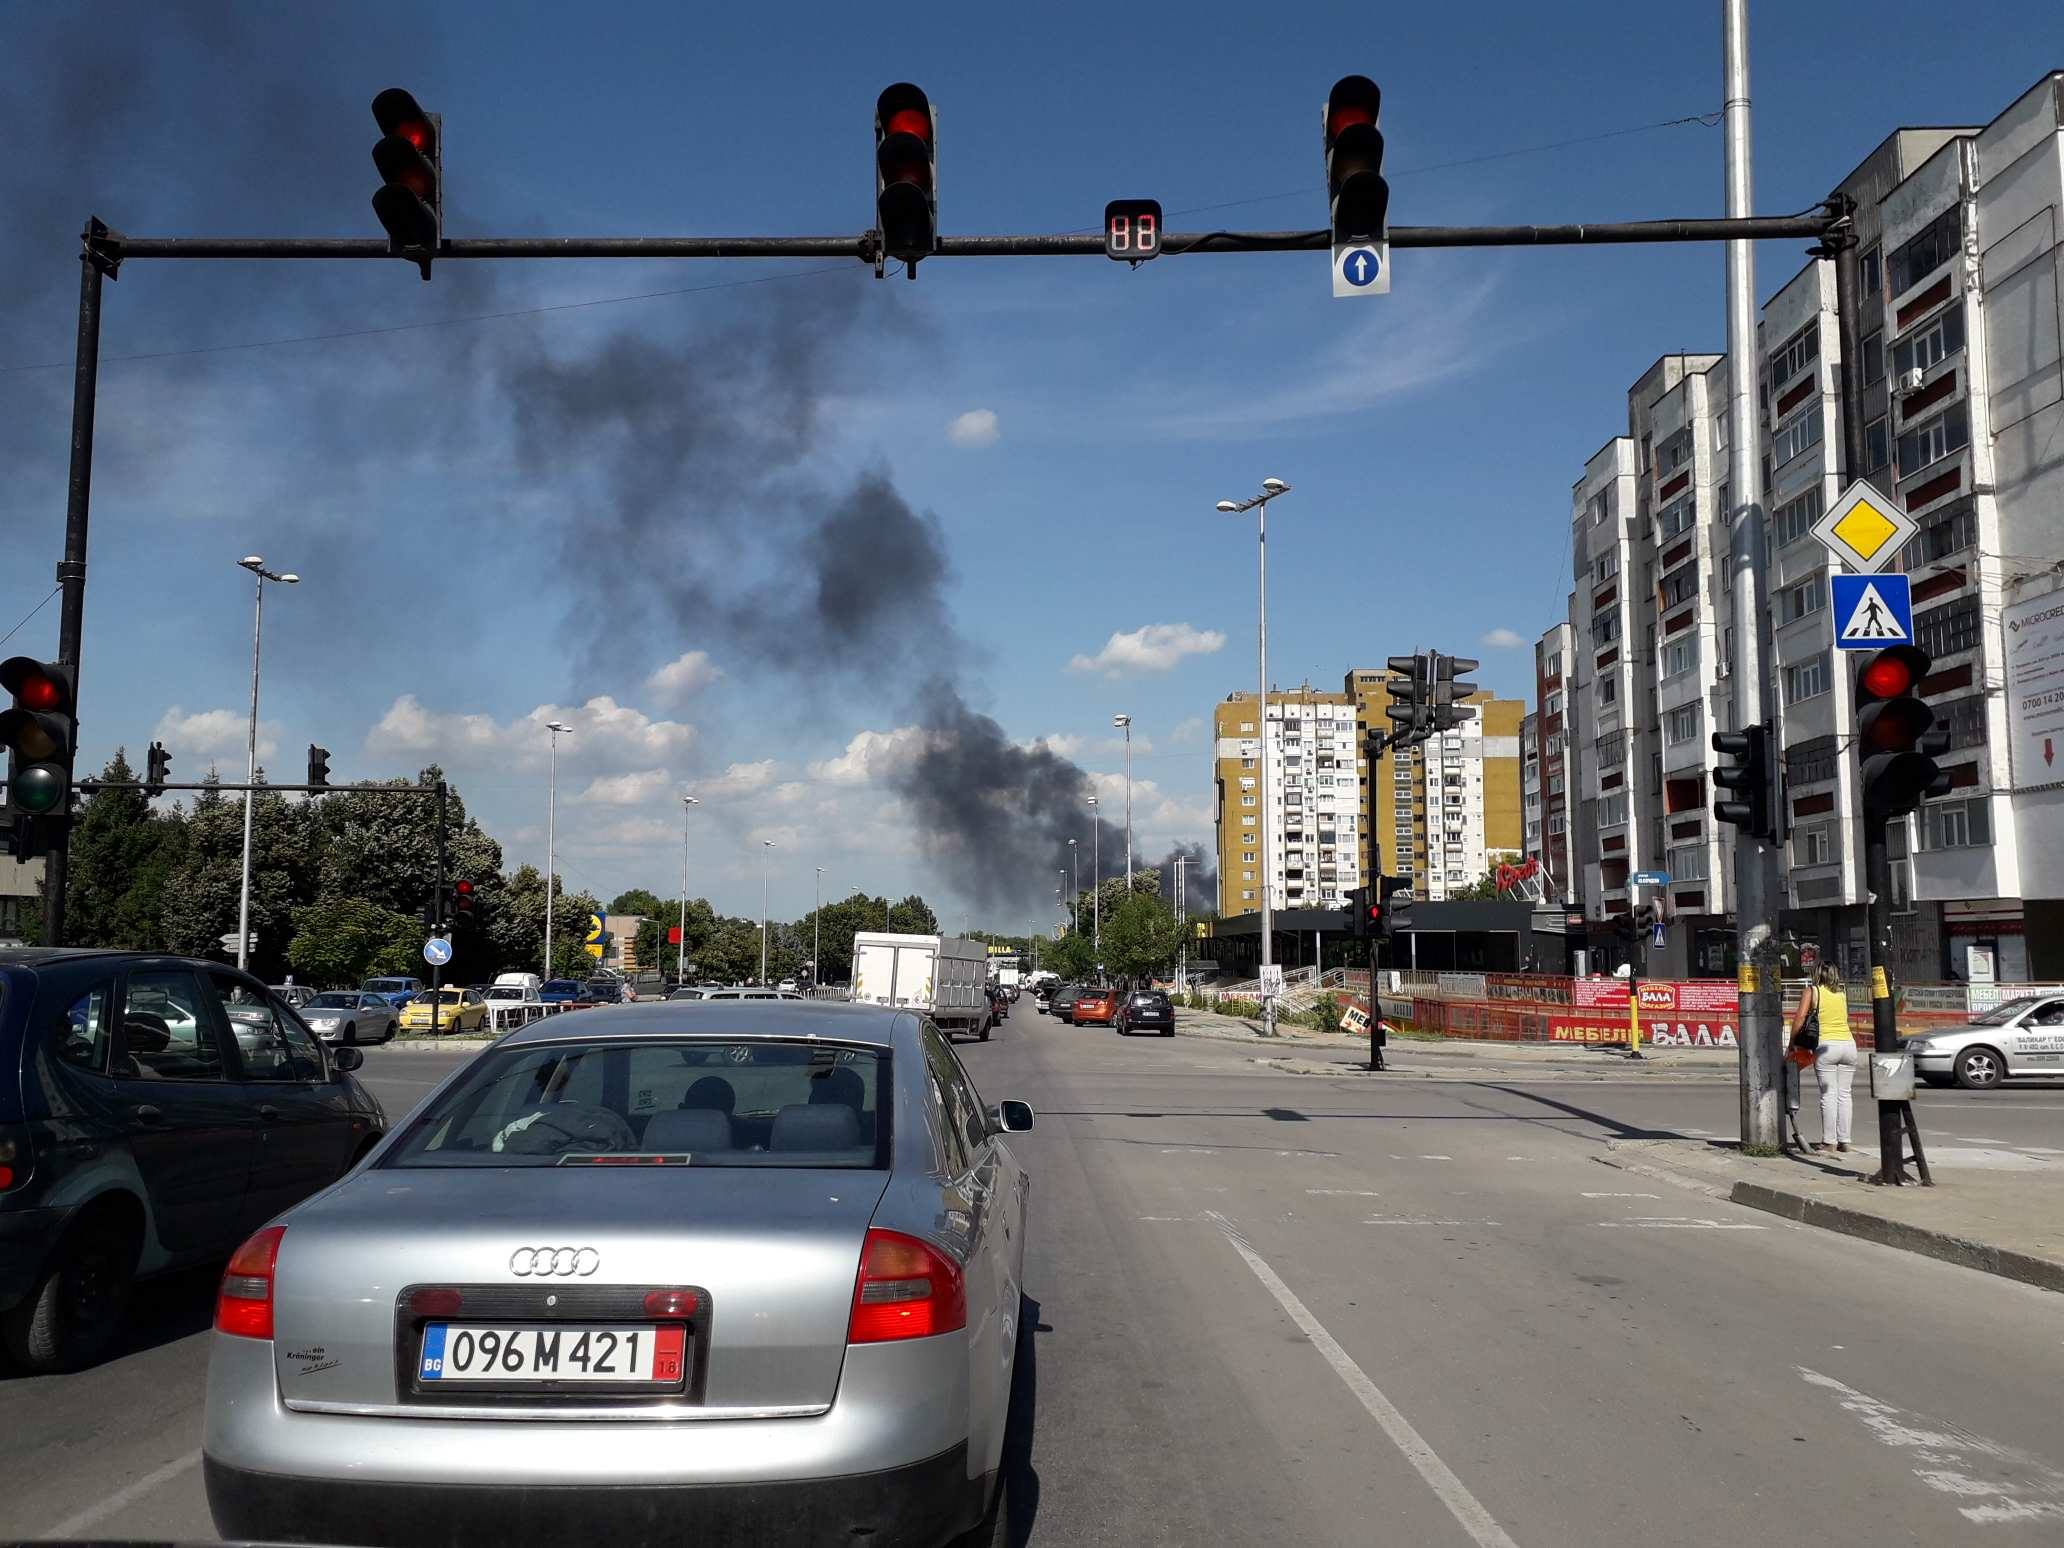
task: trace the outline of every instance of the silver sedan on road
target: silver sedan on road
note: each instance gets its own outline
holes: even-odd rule
[[[1024,1103],[984,1104],[945,1037],[912,1011],[804,1001],[652,1003],[563,1015],[516,1030],[452,1075],[345,1180],[261,1229],[230,1261],[217,1304],[202,1447],[209,1507],[224,1538],[364,1544],[695,1543],[928,1545],[988,1541],[1001,1515],[1001,1460],[1019,1327],[1028,1181],[1007,1140],[1034,1118]]]
[[[387,1042],[394,1036],[399,1012],[383,997],[354,990],[324,992],[313,996],[299,1009],[303,1019],[322,1041],[344,1045]]]

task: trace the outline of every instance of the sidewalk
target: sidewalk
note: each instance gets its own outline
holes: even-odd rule
[[[1641,1060],[1630,1059],[1624,1049],[1594,1045],[1530,1043],[1392,1035],[1386,1047],[1386,1063],[1405,1073],[1430,1064],[1432,1073],[1448,1073],[1469,1064],[1488,1064],[1516,1068],[1637,1076],[1663,1074],[1731,1075],[1738,1063],[1733,1049],[1659,1049],[1645,1046]],[[1177,1007],[1176,1034],[1249,1044],[1287,1056],[1282,1062],[1314,1062],[1296,1056],[1333,1051],[1365,1065],[1368,1046],[1366,1034],[1324,1034],[1307,1027],[1284,1025],[1273,1040],[1261,1034],[1259,1020]]]
[[[1977,1269],[2050,1290],[2064,1292],[2064,1165],[2032,1164],[2024,1157],[2011,1167],[1931,1166],[1937,1187],[1882,1187],[1866,1181],[1879,1167],[1875,1148],[1805,1158],[1744,1156],[1733,1143],[1680,1140],[1609,1140],[1604,1163],[1797,1221]]]

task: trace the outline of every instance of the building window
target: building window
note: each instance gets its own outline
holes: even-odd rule
[[[1784,668],[1784,687],[1787,707],[1828,692],[1830,684],[1829,659],[1825,653]]]
[[[1242,722],[1239,726],[1240,733],[1251,734],[1255,732],[1256,728],[1255,722]]]
[[[1598,740],[1595,746],[1596,757],[1601,768],[1615,768],[1624,762],[1626,750],[1626,737],[1624,732],[1617,732]]]
[[[1980,693],[1938,707],[1938,714],[1934,729],[1947,732],[1952,750],[1984,746],[1988,740],[1985,697]]]
[[[1254,864],[1256,860],[1256,855],[1251,852],[1244,852],[1241,857],[1244,864]]]
[[[1253,881],[1255,878],[1253,870],[1249,869],[1242,872],[1242,879],[1246,881]]]
[[[1788,624],[1822,610],[1827,606],[1827,582],[1824,574],[1817,574],[1793,586],[1781,589],[1777,594],[1779,624]]]
[[[1595,614],[1591,622],[1591,634],[1595,644],[1601,646],[1619,639],[1621,634],[1621,620],[1619,608],[1617,603],[1605,611]]]
[[[1587,510],[1591,526],[1601,525],[1610,513],[1611,507],[1611,488],[1609,486],[1591,497],[1587,503]]]
[[[1662,654],[1663,678],[1668,679],[1692,670],[1699,664],[1698,636],[1693,633],[1665,643]]]
[[[1552,836],[1562,835],[1566,829],[1566,820],[1563,813],[1553,813],[1547,818],[1547,832]]]
[[[1699,577],[1697,564],[1694,562],[1674,570],[1663,580],[1661,588],[1661,609],[1668,610],[1693,599],[1698,595]]]
[[[1561,754],[1563,739],[1561,733],[1553,733],[1547,739],[1546,748],[1548,755],[1552,757]]]
[[[1244,826],[1257,826],[1257,818],[1253,815],[1247,815],[1242,817],[1241,821]]]
[[[1979,597],[1971,596],[1922,613],[1915,618],[1915,641],[1920,648],[1936,659],[1976,647],[1980,643],[1981,611]]]
[[[1790,341],[1773,357],[1771,370],[1772,386],[1781,386],[1803,371],[1818,358],[1817,323],[1810,324]]]
[[[1813,525],[1825,511],[1825,497],[1822,489],[1817,483],[1813,488],[1777,509],[1774,515],[1775,545],[1780,548],[1800,540],[1809,535]]]
[[[1559,651],[1549,654],[1546,661],[1545,674],[1548,678],[1555,679],[1560,677],[1562,672],[1562,658]],[[1615,548],[1613,555],[1615,571],[1617,567],[1617,551]]]
[[[1881,247],[1875,243],[1862,254],[1860,259],[1861,287],[1866,295],[1882,300],[1881,292],[1882,280]]]
[[[1617,675],[1607,675],[1596,679],[1596,700],[1601,708],[1613,705],[1617,698]]]
[[[1928,370],[1965,346],[1965,330],[1963,313],[1960,307],[1952,307],[1912,336],[1897,343],[1893,352],[1894,370],[1902,377],[1911,369]]]
[[[1707,879],[1708,856],[1706,847],[1702,844],[1676,846],[1666,851],[1667,869],[1673,882],[1694,881]]]
[[[1563,793],[1565,786],[1564,776],[1560,773],[1554,773],[1549,776],[1547,791],[1551,796]]]
[[[1971,547],[1976,541],[1976,514],[1974,505],[1965,504],[1924,518],[1920,532],[1909,542],[1902,555],[1901,568],[1910,572]]]
[[[1692,496],[1686,495],[1665,508],[1658,517],[1659,541],[1665,542],[1691,527],[1695,518],[1695,502]]]
[[[1863,385],[1872,385],[1882,379],[1885,373],[1882,331],[1875,331],[1862,340]]]
[[[1919,846],[1923,851],[1968,847],[1981,847],[1991,844],[1989,798],[1983,796],[1964,800],[1927,804],[1920,809]]]
[[[1781,465],[1820,442],[1822,437],[1822,421],[1821,406],[1817,400],[1808,404],[1803,411],[1777,427],[1773,434],[1774,462]]]
[[[1251,790],[1256,788],[1257,780],[1253,778],[1243,778],[1240,779],[1240,788],[1244,790]]]
[[[1690,461],[1693,453],[1693,439],[1691,429],[1687,426],[1669,437],[1657,451],[1657,476],[1666,476]]]
[[[1874,471],[1885,466],[1889,460],[1889,440],[1886,417],[1881,415],[1869,422],[1865,429],[1865,450],[1866,472]]]
[[[1682,706],[1669,712],[1665,719],[1665,740],[1668,745],[1679,745],[1696,740],[1699,736],[1701,715],[1701,706],[1697,703]]]
[[[1968,444],[1968,416],[1966,404],[1958,403],[1933,419],[1901,435],[1897,443],[1897,477],[1904,478],[1927,467]]]
[[[1252,890],[1244,890],[1241,894],[1242,899],[1246,901],[1252,901],[1255,897],[1255,892]]]
[[[1799,785],[1832,781],[1837,777],[1837,759],[1839,746],[1836,738],[1831,736],[1812,739],[1786,749],[1785,756],[1788,784]]]
[[[1624,823],[1627,819],[1628,797],[1625,791],[1600,797],[1597,804],[1596,821],[1600,828]]]
[[[1896,296],[1910,289],[1933,271],[1946,263],[1961,245],[1960,207],[1954,204],[1926,228],[1904,244],[1892,254],[1889,265],[1891,294]]]
[[[1794,863],[1800,866],[1816,866],[1833,864],[1835,860],[1835,831],[1833,823],[1818,823],[1799,828],[1794,837]]]
[[[1241,798],[1243,806],[1253,807],[1257,805],[1257,797],[1253,795],[1246,795]]]

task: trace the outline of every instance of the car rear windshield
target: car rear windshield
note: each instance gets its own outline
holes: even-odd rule
[[[1131,1003],[1136,1006],[1165,1007],[1169,1004],[1168,995],[1159,991],[1138,991],[1131,996]]]
[[[490,1051],[471,1064],[464,1080],[428,1104],[381,1163],[395,1168],[652,1165],[886,1169],[889,1137],[889,1058],[882,1050],[769,1039],[728,1042],[719,1036],[662,1041],[526,1045]]]
[[[364,992],[379,994],[405,991],[411,988],[413,981],[397,978],[368,980],[362,987]]]

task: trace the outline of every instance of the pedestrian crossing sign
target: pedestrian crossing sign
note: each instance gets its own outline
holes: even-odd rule
[[[1873,650],[1889,646],[1913,644],[1913,630],[1910,578],[1903,573],[1867,575],[1834,575],[1830,577],[1837,647],[1850,650]]]

